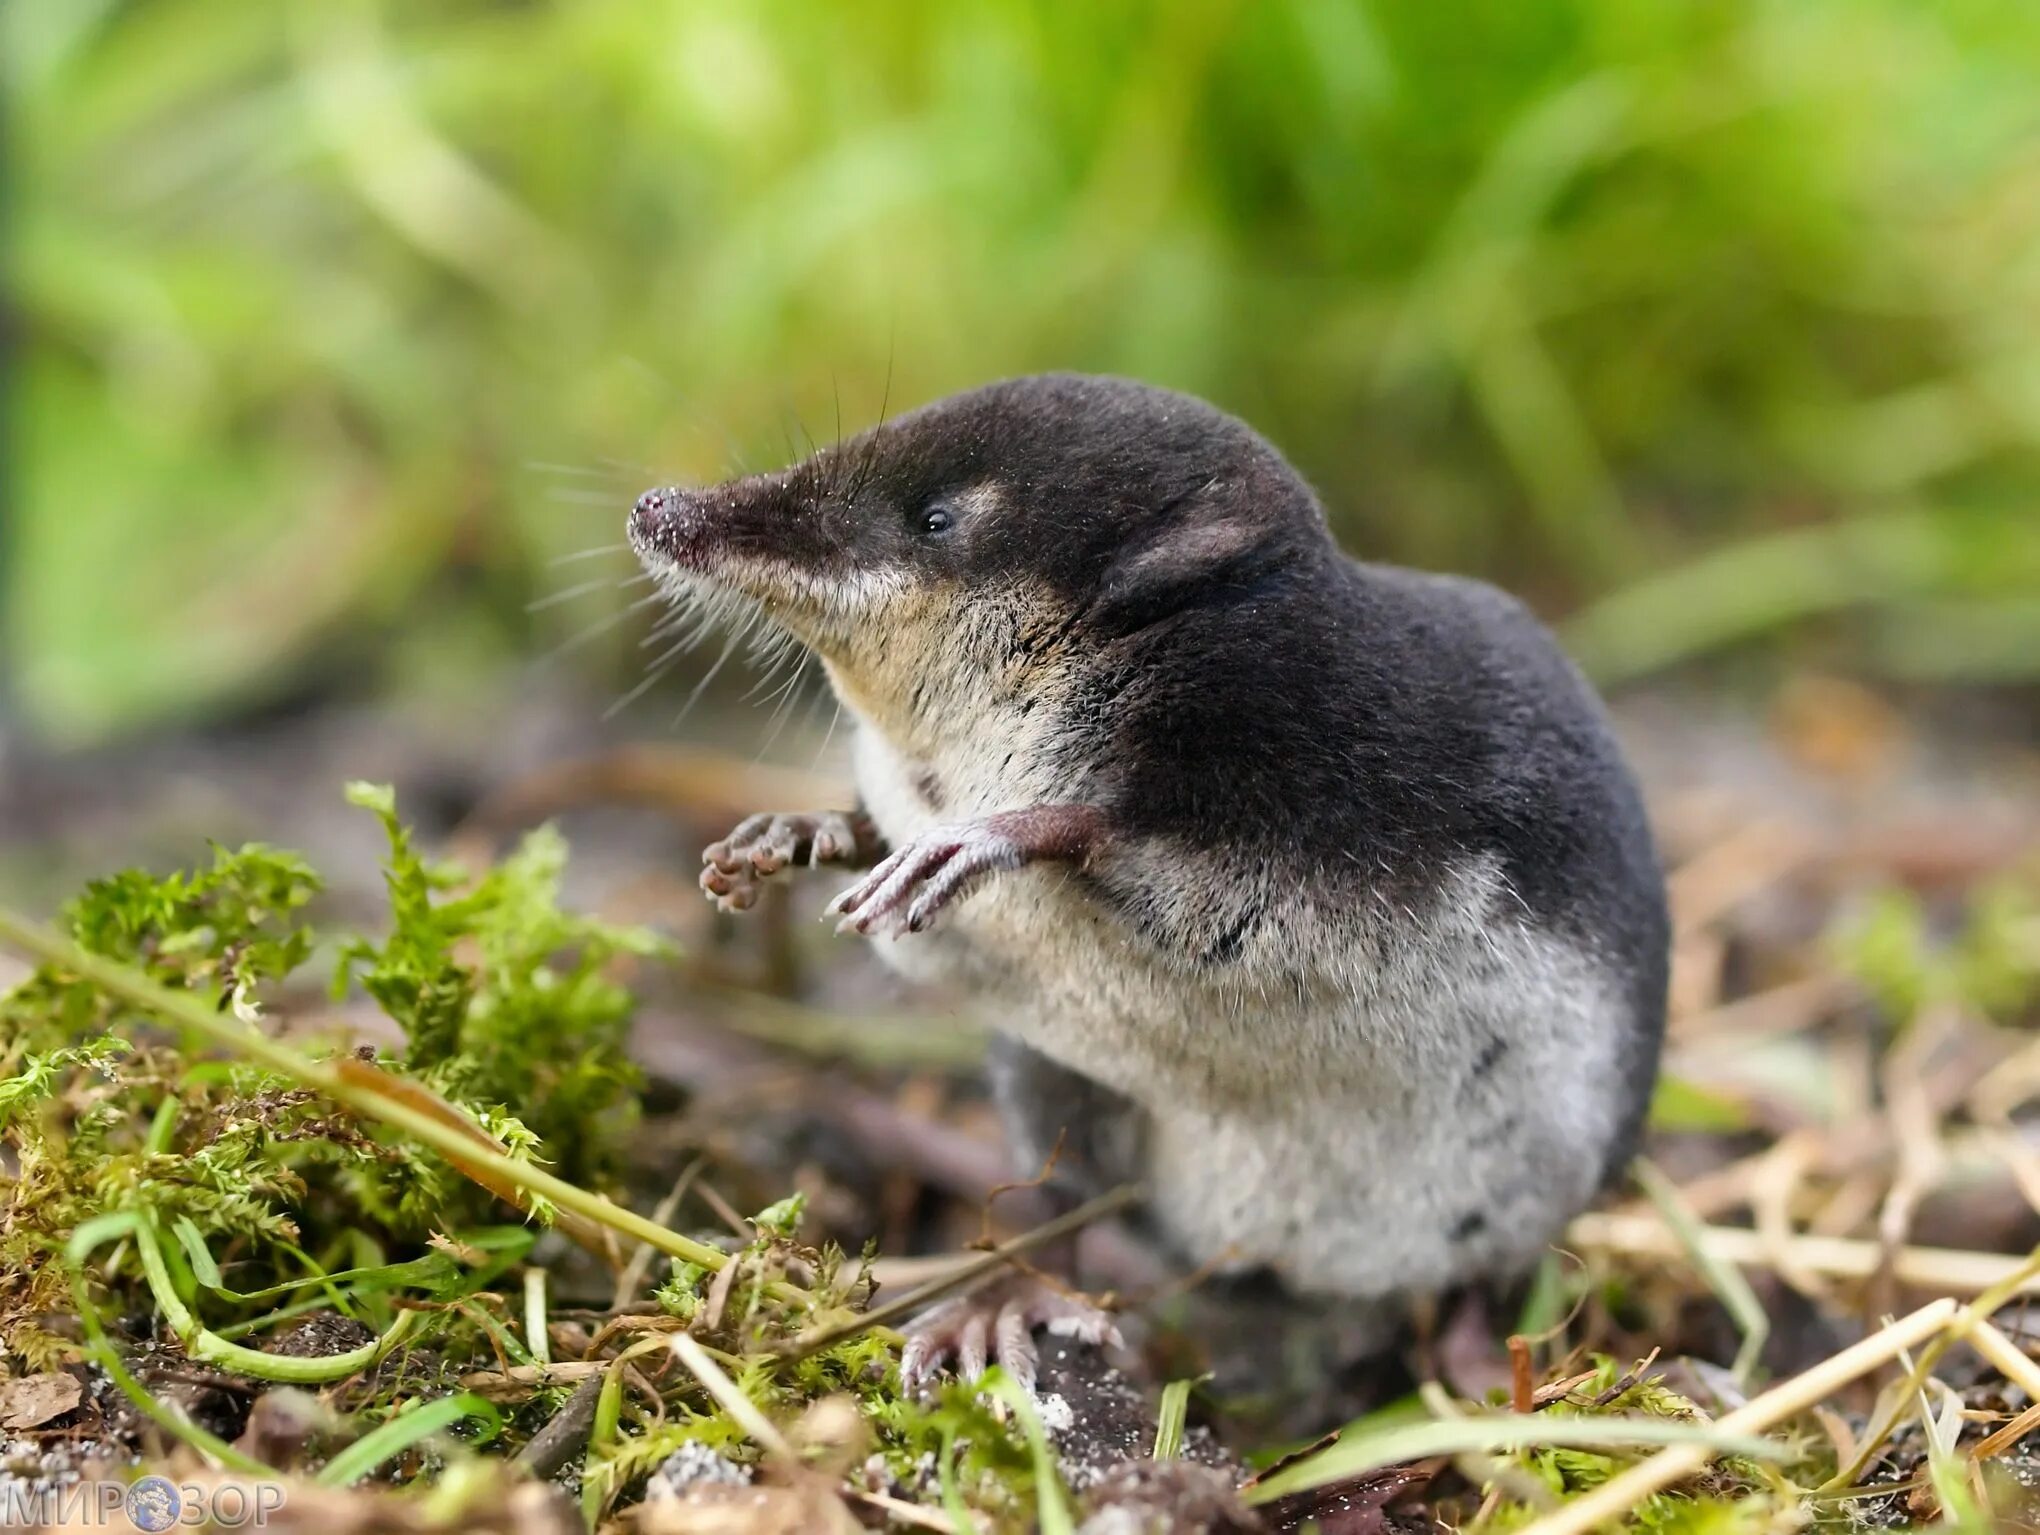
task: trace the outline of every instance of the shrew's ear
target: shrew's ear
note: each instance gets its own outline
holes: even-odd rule
[[[1199,599],[1200,595],[1244,578],[1272,555],[1279,540],[1276,530],[1239,496],[1214,485],[1186,497],[1117,551],[1105,571],[1094,611],[1122,628],[1149,622]]]

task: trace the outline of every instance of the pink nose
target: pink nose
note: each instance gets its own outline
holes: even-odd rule
[[[629,521],[629,534],[640,542],[655,543],[663,533],[670,532],[673,516],[681,504],[681,496],[677,489],[669,487],[649,489],[636,500]]]

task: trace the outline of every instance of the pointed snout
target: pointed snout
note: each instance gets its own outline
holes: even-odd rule
[[[640,556],[659,555],[671,560],[693,510],[694,496],[678,486],[648,489],[636,500],[627,522],[627,536],[633,548]]]
[[[626,523],[629,542],[641,561],[654,572],[681,575],[738,590],[767,604],[793,601],[806,582],[823,577],[837,562],[838,552],[823,512],[806,493],[803,480],[781,471],[698,488],[667,486],[647,490],[635,501]]]

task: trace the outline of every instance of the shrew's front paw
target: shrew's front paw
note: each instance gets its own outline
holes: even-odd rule
[[[761,880],[791,865],[856,864],[866,859],[874,839],[869,823],[858,816],[840,812],[764,813],[746,818],[726,837],[704,848],[700,884],[711,900],[723,911],[743,911],[756,903]]]
[[[838,896],[828,909],[841,917],[837,931],[869,935],[879,931],[896,937],[925,929],[937,913],[989,871],[1018,868],[1030,858],[1025,842],[1002,828],[997,817],[986,821],[935,826],[891,854],[858,883]]]

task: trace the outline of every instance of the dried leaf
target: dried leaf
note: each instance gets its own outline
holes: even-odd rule
[[[26,1376],[0,1384],[0,1426],[10,1430],[24,1430],[41,1426],[78,1408],[85,1398],[82,1381],[67,1373],[53,1372]]]

